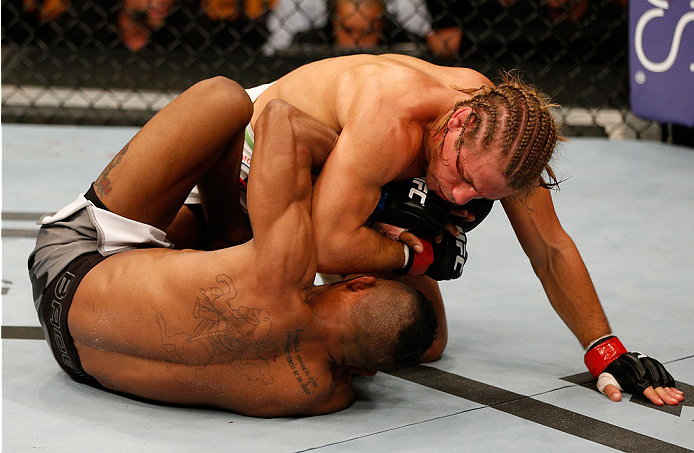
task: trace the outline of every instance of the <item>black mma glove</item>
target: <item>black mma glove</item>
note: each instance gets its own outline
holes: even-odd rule
[[[433,243],[426,240],[420,239],[424,249],[422,253],[418,254],[413,249],[406,246],[408,258],[404,267],[400,270],[395,272],[402,275],[427,275],[436,280],[447,280],[459,278],[462,274],[464,265],[467,259],[466,243],[467,241],[465,234],[461,233],[459,237],[455,237],[448,232],[444,230],[442,239],[440,243]]]
[[[465,233],[461,232],[459,236],[455,237],[445,230],[440,243],[433,243],[432,246],[434,253],[434,260],[424,274],[436,280],[445,280],[456,279],[461,276],[468,256],[466,248],[467,240]]]
[[[456,225],[458,229],[466,233],[472,230],[484,220],[490,212],[493,206],[494,201],[486,199],[473,199],[461,206],[461,207],[476,217],[473,221],[466,221],[462,218],[457,216],[450,216],[449,221]]]
[[[406,229],[417,237],[433,238],[441,234],[447,222],[452,204],[440,198],[434,193],[429,194],[424,178],[416,178],[406,181],[389,183],[383,187],[381,198],[376,208],[370,217],[368,225],[378,222],[395,226]]]
[[[674,387],[675,383],[673,378],[660,362],[643,354],[636,352],[628,352],[616,336],[608,336],[591,345],[585,355],[584,362],[595,379],[599,379],[603,373],[608,373],[615,378],[621,390],[635,394],[641,394],[648,386],[659,387]],[[604,387],[599,380],[598,389],[604,393]]]

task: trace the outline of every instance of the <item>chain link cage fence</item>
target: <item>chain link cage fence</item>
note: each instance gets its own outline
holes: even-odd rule
[[[2,122],[17,122],[140,126],[183,90],[201,79],[223,74],[248,88],[274,80],[300,65],[323,58],[354,53],[403,53],[444,65],[470,67],[494,79],[501,70],[518,69],[526,80],[538,85],[562,106],[559,112],[569,135],[661,139],[661,125],[634,116],[629,109],[627,0],[621,0],[311,0],[2,0]]]

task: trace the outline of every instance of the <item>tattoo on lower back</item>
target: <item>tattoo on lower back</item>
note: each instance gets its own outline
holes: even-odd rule
[[[127,143],[123,148],[112,160],[102,172],[94,184],[95,190],[97,194],[101,196],[106,195],[110,193],[112,189],[110,180],[109,175],[112,169],[118,165],[127,151],[130,143]]]
[[[304,329],[296,329],[293,331],[286,331],[285,356],[288,364],[291,370],[303,392],[307,395],[313,394],[313,389],[318,388],[318,383],[304,363],[301,355],[301,351],[300,347],[301,343],[300,336]]]
[[[228,363],[233,371],[251,381],[257,381],[267,385],[274,383],[266,357],[272,356],[274,351],[278,350],[276,343],[270,341],[273,323],[267,315],[266,310],[239,305],[234,302],[238,294],[231,277],[225,274],[221,274],[216,277],[217,286],[213,286],[206,290],[201,288],[193,309],[193,317],[199,321],[195,329],[191,332],[172,333],[167,327],[166,320],[160,312],[157,316],[162,344],[166,352],[168,369],[177,381],[184,383],[195,382],[195,373],[205,368],[214,359],[215,363]]]

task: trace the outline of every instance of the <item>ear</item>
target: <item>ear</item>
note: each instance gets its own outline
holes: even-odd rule
[[[471,107],[464,107],[466,108],[461,108],[455,111],[449,120],[447,124],[449,131],[455,129],[460,129],[469,115],[473,112]]]
[[[351,290],[355,292],[361,291],[375,286],[376,281],[375,277],[371,276],[362,276],[351,280],[346,283],[346,287]]]

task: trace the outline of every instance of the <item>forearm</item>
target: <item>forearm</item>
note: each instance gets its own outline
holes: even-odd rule
[[[552,250],[549,254],[549,258],[541,265],[533,266],[555,311],[574,334],[584,348],[592,341],[611,332],[610,327],[586,267],[578,251],[571,239],[564,247]]]
[[[620,389],[635,394],[641,393],[656,405],[678,405],[684,398],[682,392],[675,388],[675,381],[662,364],[656,360],[640,353],[634,352],[629,353],[615,336],[604,340],[585,354],[584,361],[591,374],[597,381],[597,390],[608,395],[614,402],[621,399]],[[557,312],[586,349],[593,341],[612,333],[585,266],[576,248],[573,246],[554,254],[548,267],[538,273],[552,304]]]
[[[325,273],[347,274],[352,273],[368,273],[398,270],[403,267],[405,258],[403,243],[390,239],[367,227],[360,227],[351,233],[333,232],[325,232],[317,235],[318,257],[318,271]]]

